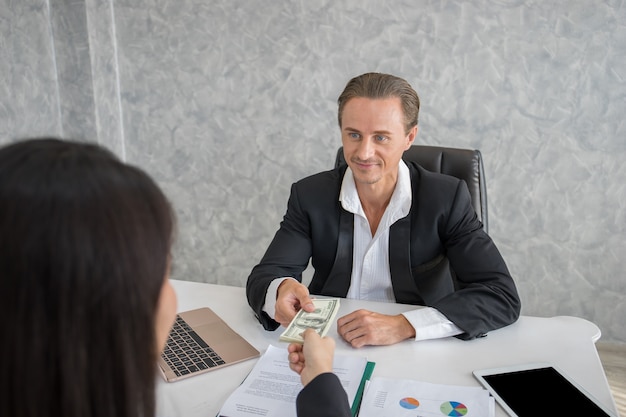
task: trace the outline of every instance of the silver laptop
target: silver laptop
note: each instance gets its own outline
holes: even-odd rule
[[[171,382],[208,372],[236,363],[259,356],[260,352],[251,345],[240,335],[231,328],[214,312],[210,309],[205,307],[180,313],[176,316],[176,321],[169,335],[167,343],[158,361],[159,368],[166,381]]]

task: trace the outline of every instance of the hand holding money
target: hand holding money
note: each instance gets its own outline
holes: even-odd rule
[[[301,309],[295,316],[287,328],[280,336],[279,340],[287,342],[303,343],[303,339],[301,335],[306,329],[310,328],[314,330],[322,337],[326,335],[334,320],[339,309],[340,301],[336,298],[331,299],[312,299],[316,309],[312,312],[307,312]]]

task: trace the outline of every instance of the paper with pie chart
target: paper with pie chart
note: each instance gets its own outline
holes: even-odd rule
[[[359,417],[402,417],[406,416],[435,417],[447,416],[452,417],[495,417],[495,401],[484,388],[478,387],[437,384],[414,380],[373,377],[364,394],[360,410]]]

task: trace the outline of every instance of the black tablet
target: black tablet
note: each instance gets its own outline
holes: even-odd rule
[[[534,363],[497,368],[477,370],[472,373],[478,380],[492,395],[508,414],[514,417],[531,417],[569,415],[592,417],[617,417],[574,381],[553,365],[546,363]]]

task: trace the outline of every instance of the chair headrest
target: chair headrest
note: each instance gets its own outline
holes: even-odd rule
[[[488,232],[487,198],[486,191],[486,186],[482,156],[479,150],[419,145],[412,145],[404,154],[402,158],[406,161],[416,162],[426,170],[453,176],[466,181],[472,200],[472,204],[478,217],[482,221],[484,231]],[[346,163],[343,154],[343,148],[339,147],[335,162],[335,168]]]

